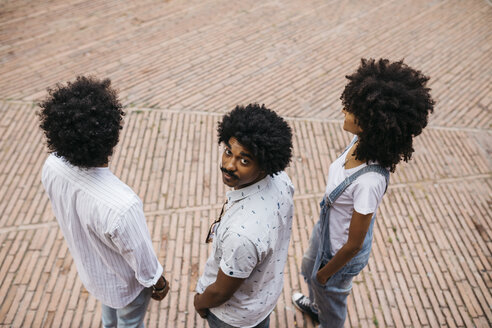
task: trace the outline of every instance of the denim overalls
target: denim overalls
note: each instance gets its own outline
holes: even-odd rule
[[[325,285],[321,285],[316,279],[316,275],[319,269],[325,265],[332,259],[329,226],[329,216],[330,208],[343,191],[358,177],[363,174],[369,172],[376,172],[384,175],[388,186],[389,180],[389,171],[378,165],[368,165],[348,177],[329,194],[320,204],[321,208],[320,218],[314,228],[309,242],[309,246],[303,258],[301,270],[309,287],[309,298],[318,307],[314,311],[318,312],[320,321],[320,327],[343,327],[346,315],[347,299],[352,287],[352,279],[367,265],[371,249],[373,236],[373,230],[376,214],[375,212],[373,216],[361,249],[354,258],[353,258],[329,279]]]

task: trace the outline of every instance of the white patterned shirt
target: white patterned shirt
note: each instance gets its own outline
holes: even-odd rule
[[[273,310],[283,287],[284,266],[286,262],[290,238],[293,215],[293,200],[294,188],[289,178],[285,172],[281,172],[273,177],[268,176],[254,184],[240,189],[227,192],[227,200],[226,211],[216,230],[211,255],[206,262],[204,273],[199,279],[196,290],[201,294],[210,285],[216,281],[219,268],[228,276],[245,279],[239,288],[228,301],[217,307],[208,309],[217,317],[228,324],[239,327],[253,327],[265,319]]]
[[[42,172],[42,181],[51,201],[52,207],[77,268],[79,276],[87,290],[104,304],[113,308],[123,308],[136,298],[143,288],[153,286],[162,275],[163,269],[155,254],[146,223],[140,198],[107,168],[94,168],[84,169],[73,166],[64,159],[51,154],[45,162]]]

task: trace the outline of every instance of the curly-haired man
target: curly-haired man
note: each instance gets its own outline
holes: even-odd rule
[[[292,150],[292,133],[287,123],[274,112],[262,106],[252,104],[245,107],[239,106],[224,116],[218,127],[219,144],[223,144],[224,148],[221,165],[223,183],[235,190],[228,191],[226,202],[219,217],[212,225],[206,238],[207,242],[213,241],[212,253],[206,263],[203,274],[198,281],[194,303],[197,312],[208,321],[210,327],[268,327],[270,314],[274,308],[283,286],[283,274],[291,232],[293,212],[293,199],[294,187],[284,170],[290,162]]]
[[[309,287],[309,297],[298,293],[293,294],[293,302],[301,310],[320,323],[320,327],[344,327],[347,310],[347,298],[352,288],[352,280],[367,265],[371,249],[375,214],[389,183],[389,175],[402,160],[409,161],[414,150],[412,144],[414,137],[420,134],[427,123],[429,113],[433,112],[434,102],[426,85],[429,78],[401,61],[393,62],[386,59],[362,59],[359,68],[351,75],[347,76],[348,82],[341,96],[343,107],[344,122],[342,128],[353,135],[352,141],[341,155],[329,167],[326,190],[321,205],[320,218],[312,232],[308,247],[303,257],[301,270]]]
[[[102,321],[104,327],[142,327],[144,317],[150,298],[162,300],[170,288],[162,275],[163,269],[154,252],[145,219],[141,200],[129,187],[112,174],[108,167],[108,161],[118,141],[124,113],[115,91],[111,88],[109,79],[101,80],[88,77],[78,77],[75,82],[69,82],[66,86],[58,85],[40,105],[40,126],[45,134],[48,148],[51,153],[45,162],[42,172],[42,181],[51,201],[52,207],[77,268],[78,273],[86,289],[102,303]]]

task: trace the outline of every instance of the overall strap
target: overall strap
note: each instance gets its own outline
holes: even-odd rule
[[[389,183],[389,171],[380,165],[375,164],[373,165],[368,165],[359,170],[348,177],[343,181],[330,193],[326,199],[327,205],[331,206],[347,187],[361,175],[370,172],[374,172],[382,174],[386,180],[386,186],[385,193]]]

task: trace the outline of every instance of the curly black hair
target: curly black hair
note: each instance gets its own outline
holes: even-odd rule
[[[292,154],[292,130],[285,120],[274,112],[263,105],[255,104],[250,104],[245,107],[241,106],[236,106],[234,110],[225,115],[218,126],[218,140],[219,144],[223,142],[228,143],[230,138],[234,137],[238,142],[252,153],[258,162],[260,167],[267,174],[272,176],[286,168],[290,162]]]
[[[113,150],[119,139],[119,133],[122,128],[122,121],[125,114],[119,101],[115,90],[111,88],[111,81],[107,79],[101,80],[91,77],[78,76],[74,82],[68,82],[66,86],[59,84],[53,89],[48,89],[49,96],[39,104],[42,110],[38,113],[41,122],[40,126],[46,136],[49,151],[63,157],[73,165],[84,168],[96,167],[105,165],[112,154]]]
[[[345,77],[350,81],[346,86],[340,98],[346,111],[353,114],[362,131],[358,136],[359,142],[355,152],[356,159],[364,161],[378,161],[380,165],[390,168],[391,173],[395,170],[396,166],[402,159],[408,163],[414,151],[412,144],[413,137],[419,135],[427,124],[429,113],[433,112],[434,102],[426,85],[429,77],[403,63],[403,61],[391,62],[387,59],[361,59],[361,64],[355,73]]]

